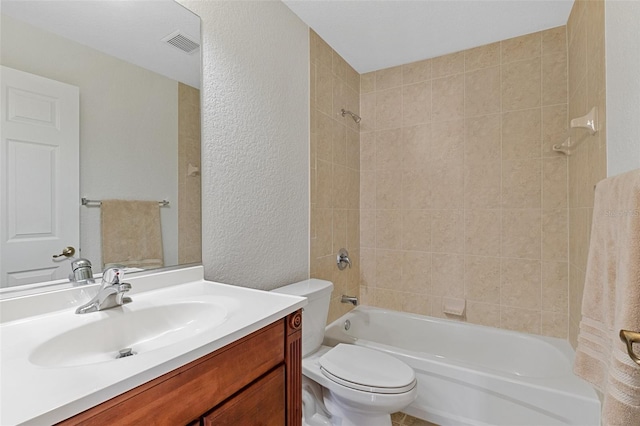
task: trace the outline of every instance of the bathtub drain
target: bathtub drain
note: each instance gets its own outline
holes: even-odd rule
[[[351,326],[351,324],[350,320],[346,320],[344,324],[344,327],[345,331],[349,330]]]

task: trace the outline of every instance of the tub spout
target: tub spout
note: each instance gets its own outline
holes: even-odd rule
[[[358,306],[359,302],[357,297],[356,296],[352,296],[342,295],[341,302],[342,303],[350,303],[354,305],[354,306]]]

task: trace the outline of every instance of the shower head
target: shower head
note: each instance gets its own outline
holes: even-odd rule
[[[357,123],[360,123],[361,119],[361,117],[354,113],[348,110],[342,109],[341,110],[341,114],[344,118],[345,114],[349,114],[353,120]]]

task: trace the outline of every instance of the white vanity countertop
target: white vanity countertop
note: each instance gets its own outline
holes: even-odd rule
[[[305,298],[210,282],[202,279],[202,267],[192,267],[181,270],[167,271],[138,278],[124,279],[132,284],[132,303],[113,309],[81,315],[75,314],[75,308],[95,294],[95,289],[71,289],[1,301],[2,321],[0,328],[1,353],[0,424],[4,426],[17,424],[32,425],[53,424],[70,417],[197,359],[247,335],[301,308],[307,303]],[[116,324],[103,340],[114,339],[126,332],[127,319],[166,305],[191,307],[201,303],[206,309],[199,310],[206,313],[196,325],[190,324],[177,331],[181,341],[146,350],[141,349],[137,355],[115,360],[110,353],[108,360],[101,360],[102,350],[93,359],[89,353],[80,361],[50,358],[42,350],[51,338],[63,335],[78,336],[77,329],[91,330],[98,322],[108,320],[108,324]],[[89,345],[99,345],[103,336],[94,336],[82,341]],[[54,301],[65,309],[47,312]],[[162,327],[154,319],[152,328]],[[206,322],[216,320],[216,325],[211,327]],[[216,315],[210,315],[210,310],[216,310]],[[71,341],[74,346],[80,342]],[[187,327],[187,335],[182,334]]]

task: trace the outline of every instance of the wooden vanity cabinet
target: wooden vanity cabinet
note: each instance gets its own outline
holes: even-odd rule
[[[245,390],[235,397],[230,399],[203,417],[202,422],[203,426],[231,426],[256,424],[267,425],[286,425],[285,394],[285,374],[284,367],[280,366],[251,385]]]
[[[140,425],[144,424],[163,425],[229,425],[300,426],[302,417],[301,386],[301,312],[298,311],[214,352],[66,420],[58,425]]]

